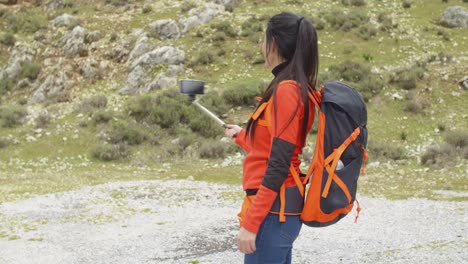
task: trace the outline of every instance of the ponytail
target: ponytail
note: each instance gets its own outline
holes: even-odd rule
[[[307,133],[307,126],[309,118],[309,107],[308,93],[312,87],[313,90],[317,84],[317,79],[319,63],[318,58],[318,44],[316,31],[313,25],[307,18],[301,17],[289,12],[284,12],[272,17],[269,22],[266,31],[267,52],[269,52],[273,40],[277,47],[280,56],[286,61],[287,65],[272,81],[262,96],[261,104],[268,101],[273,95],[273,102],[276,107],[276,98],[274,95],[279,83],[284,80],[295,80],[298,85],[298,96],[304,105],[304,120],[302,126],[302,131],[301,136],[304,141]],[[246,130],[249,135],[253,140],[257,121],[250,118],[248,122]],[[300,107],[300,102],[298,102],[294,114],[289,118],[289,124],[293,119]],[[274,113],[276,119],[276,110]]]

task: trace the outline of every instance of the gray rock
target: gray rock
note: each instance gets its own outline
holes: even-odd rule
[[[468,76],[465,76],[465,77],[458,81],[458,84],[460,88],[466,91],[467,89],[468,91]]]
[[[162,73],[158,74],[156,78],[148,85],[144,87],[144,92],[148,92],[154,90],[166,89],[177,85],[177,75],[183,71],[185,69],[183,65],[170,65],[166,73]]]
[[[28,104],[35,104],[40,103],[46,100],[48,96],[54,95],[59,93],[69,88],[68,78],[64,72],[58,72],[60,73],[50,75],[45,79],[43,83],[39,85],[38,90],[37,88],[28,102]]]
[[[236,0],[213,0],[211,1],[217,4],[223,5],[225,8],[234,6],[238,1]]]
[[[140,38],[139,38],[136,43],[134,48],[133,49],[130,53],[128,60],[128,61],[132,61],[144,54],[154,49],[154,47],[149,41],[148,37],[144,36]]]
[[[106,52],[104,56],[108,59],[117,62],[124,62],[129,54],[129,52],[126,48],[122,47],[115,47],[110,50],[111,51]]]
[[[85,37],[85,42],[88,43],[93,43],[99,41],[102,37],[102,33],[99,31],[94,31],[87,33]]]
[[[100,70],[100,65],[96,60],[92,59],[89,59],[81,66],[80,71],[81,75],[86,79],[91,80],[97,80],[102,78],[102,74]]]
[[[170,65],[165,73],[161,73],[156,76],[156,78],[152,79],[151,74],[151,68],[138,65],[130,72],[128,76],[125,84],[123,88],[119,92],[123,94],[142,94],[154,90],[166,89],[177,85],[177,75],[185,70],[184,65]]]
[[[131,69],[139,65],[145,65],[152,66],[163,63],[170,64],[182,64],[185,60],[185,51],[169,46],[165,46],[163,47],[157,48],[141,56],[132,64]]]
[[[465,8],[461,6],[451,6],[453,7],[448,7],[443,13],[441,18],[443,23],[451,27],[460,27],[467,28],[468,26],[468,9]]]
[[[24,62],[31,62],[33,58],[35,53],[34,50],[28,47],[22,46],[17,46],[12,52],[9,60],[8,63],[4,69],[0,71],[0,77],[7,77],[13,79],[19,75],[21,71],[21,64]]]
[[[168,19],[166,20],[159,20],[149,25],[151,35],[159,37],[161,39],[175,39],[180,37],[180,32],[176,22],[173,20]]]
[[[142,55],[132,63],[127,79],[123,87],[119,91],[120,93],[127,94],[138,94],[145,93],[151,90],[158,89],[163,89],[176,84],[176,75],[185,69],[182,64],[185,59],[185,54],[182,50],[169,46],[164,46],[153,50]],[[159,74],[154,80],[152,77],[152,68],[159,64],[169,64],[167,72]]]
[[[189,30],[195,27],[206,23],[212,20],[216,16],[220,13],[224,11],[224,6],[212,3],[208,3],[205,8],[195,8],[189,11],[190,17],[186,18],[180,18],[179,23],[183,26],[182,33],[186,33]]]
[[[141,66],[135,66],[129,74],[123,88],[119,90],[120,93],[125,94],[136,94],[141,93],[143,89],[144,91],[145,84],[149,83],[151,80],[150,75],[149,77],[149,72],[146,70]]]
[[[72,31],[67,34],[62,38],[62,42],[64,50],[65,55],[69,57],[73,57],[78,55],[81,56],[86,56],[87,54],[87,48],[85,43],[85,39],[87,31],[83,28],[79,26],[76,26]]]
[[[63,0],[45,0],[43,4],[47,10],[54,10],[59,9],[65,7],[65,1]]]
[[[57,17],[52,21],[53,26],[58,27],[62,27],[73,28],[79,24],[79,20],[73,16],[68,14],[64,14],[62,15]]]

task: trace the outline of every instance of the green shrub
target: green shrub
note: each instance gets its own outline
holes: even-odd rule
[[[373,27],[369,25],[364,25],[360,27],[358,31],[358,36],[360,37],[364,40],[368,40],[371,38],[376,36],[377,34],[377,30]]]
[[[407,158],[407,156],[406,151],[402,147],[395,144],[388,144],[386,143],[369,140],[367,147],[367,150],[369,154],[369,157],[371,157],[374,159],[380,160],[384,159],[397,160],[402,160]]]
[[[78,106],[76,111],[82,113],[88,113],[93,111],[97,109],[101,109],[106,108],[108,101],[107,97],[103,95],[96,95],[98,96],[94,96],[87,98],[85,98]]]
[[[450,41],[450,37],[448,33],[446,31],[442,30],[437,30],[437,35],[442,37],[445,41]]]
[[[222,95],[225,101],[232,106],[249,106],[255,104],[255,96],[258,96],[260,93],[259,89],[261,84],[258,82],[244,82],[235,85],[224,90]]]
[[[188,118],[188,125],[191,130],[206,138],[214,138],[217,136],[222,135],[223,130],[222,130],[220,125],[216,122],[210,118],[209,118],[200,111],[198,109],[194,109],[194,111],[191,111]]]
[[[7,33],[9,32],[2,34],[0,37],[0,43],[6,46],[14,46],[16,42],[16,40],[15,36],[11,33]]]
[[[358,63],[348,61],[338,65],[333,65],[329,67],[329,72],[336,80],[342,79],[348,82],[352,82],[356,83],[366,79],[366,78],[372,74],[369,67],[365,65]]]
[[[32,34],[38,31],[38,30],[46,28],[48,21],[46,13],[41,11],[38,11],[34,9],[23,9],[16,15],[8,14],[7,19],[8,28],[14,33],[19,33],[19,32],[27,34]]]
[[[310,20],[313,25],[314,26],[316,30],[323,30],[326,26],[326,20],[321,17],[312,17]]]
[[[447,131],[444,137],[445,142],[455,147],[463,148],[467,146],[468,146],[468,134],[466,131],[458,130],[449,130],[451,131]]]
[[[353,10],[348,13],[350,14],[345,14],[344,10],[339,10],[335,9],[335,10],[330,11],[324,15],[325,20],[333,27],[338,30],[341,30],[347,32],[354,28],[366,25],[369,21],[369,18],[364,10]]]
[[[114,6],[124,6],[128,4],[129,2],[129,0],[106,0],[105,2],[106,4],[110,4]]]
[[[38,115],[35,120],[35,127],[38,128],[47,128],[50,123],[51,118],[49,114],[45,113],[42,113]]]
[[[373,75],[370,75],[370,76],[361,81],[357,83],[350,83],[351,86],[361,93],[361,94],[366,102],[367,102],[373,97],[379,94],[382,90],[384,86],[384,81]]]
[[[182,2],[181,10],[184,14],[185,13],[198,6],[192,1],[184,0],[183,4]]]
[[[403,8],[411,8],[412,4],[412,1],[408,0],[403,0],[402,4]]]
[[[377,20],[380,24],[380,25],[379,29],[384,32],[388,32],[392,30],[397,25],[394,25],[392,20],[386,13],[382,12],[378,14],[377,19]]]
[[[413,94],[409,92],[404,110],[411,113],[418,114],[423,113],[425,109],[429,106],[429,103],[426,98],[422,97],[423,96],[416,95],[410,96]]]
[[[23,119],[27,116],[27,109],[22,106],[14,105],[12,106],[7,106],[0,108],[0,122],[2,127],[9,128],[15,127],[20,125],[23,123]]]
[[[226,34],[223,32],[217,32],[213,35],[212,40],[215,41],[222,41],[226,40]]]
[[[229,109],[228,105],[226,103],[225,99],[216,92],[212,91],[210,91],[201,97],[200,102],[200,103],[214,113],[220,116],[226,113]]]
[[[107,111],[103,110],[98,110],[100,111],[95,112],[92,117],[92,122],[94,125],[103,124],[107,123],[112,120],[113,116],[113,114]]]
[[[20,79],[27,78],[31,80],[35,80],[38,76],[41,70],[41,65],[33,62],[24,62],[22,63],[21,64],[21,65]]]
[[[200,147],[200,157],[203,158],[225,158],[227,154],[228,147],[226,143],[221,142],[217,140],[211,140],[209,141],[204,141]]]
[[[194,62],[195,66],[197,64],[207,65],[213,63],[215,60],[215,56],[212,50],[202,50],[198,55]]]
[[[447,132],[444,137],[444,142],[439,145],[433,145],[427,148],[425,152],[421,155],[421,164],[429,166],[438,167],[445,167],[452,166],[457,159],[459,157],[463,159],[468,159],[468,133],[465,131],[457,130],[453,130]]]
[[[1,138],[0,136],[0,149],[2,149],[8,147],[10,145],[10,141],[8,139],[4,138]]]
[[[232,26],[232,22],[227,20],[225,20],[211,26],[211,27],[217,30],[218,31],[217,33],[223,32],[225,37],[226,36],[233,37],[237,36],[237,32],[235,30]]]
[[[109,131],[108,132],[108,139],[110,143],[115,144],[120,144],[124,143],[130,145],[138,145],[144,142],[149,137],[145,130],[135,122],[121,121],[117,121],[119,122],[112,123]]]
[[[416,65],[409,69],[401,69],[391,76],[390,81],[390,83],[394,83],[398,85],[401,88],[407,90],[411,90],[416,88],[417,86],[417,81],[423,78],[426,70],[423,66]]]
[[[367,4],[365,0],[341,0],[342,4],[348,6],[348,5],[357,6],[363,6]]]
[[[15,85],[15,84],[11,78],[6,77],[4,78],[0,78],[0,95],[2,95],[6,93],[12,89]]]
[[[127,104],[127,108],[130,115],[138,120],[144,120],[151,124],[158,124],[162,129],[172,128],[181,123],[187,123],[187,118],[189,109],[187,109],[187,99],[185,96],[181,96],[176,90],[167,90],[157,95],[145,95],[137,97],[133,100],[132,100]]]
[[[69,8],[73,7],[74,3],[73,0],[63,0],[63,5],[65,8]]]
[[[92,156],[97,159],[103,161],[113,161],[123,159],[129,156],[130,153],[128,148],[129,147],[124,144],[118,144],[114,145],[104,144],[106,145],[102,145],[98,146],[92,150]]]
[[[421,164],[426,165],[437,167],[443,167],[449,165],[453,163],[454,158],[457,154],[456,148],[446,143],[440,145],[436,145],[428,147],[421,157]]]
[[[241,26],[241,31],[240,35],[244,37],[250,36],[255,33],[262,32],[263,32],[263,26],[262,22],[258,21],[260,20],[254,17],[252,17],[242,23]]]
[[[152,7],[149,5],[144,5],[142,11],[143,14],[147,14],[153,11]]]

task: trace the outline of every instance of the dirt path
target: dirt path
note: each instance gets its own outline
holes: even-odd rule
[[[236,251],[235,238],[238,228],[235,216],[240,204],[240,187],[191,181],[141,181],[137,182],[119,182],[84,188],[76,191],[38,196],[22,201],[0,204],[0,263],[48,263],[191,263],[242,263],[242,255]],[[363,210],[357,224],[353,223],[355,212],[334,226],[320,229],[304,227],[295,245],[293,263],[468,263],[468,219],[467,214],[468,202],[433,201],[418,199],[391,201],[383,199],[359,197]]]

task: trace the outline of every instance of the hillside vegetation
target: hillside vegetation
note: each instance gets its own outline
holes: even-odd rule
[[[196,79],[206,81],[207,88],[202,103],[228,122],[243,125],[255,105],[254,97],[259,95],[271,79],[271,73],[264,68],[261,47],[265,27],[269,17],[282,11],[291,11],[311,19],[318,30],[320,58],[320,81],[341,80],[351,85],[361,92],[367,102],[369,135],[367,171],[360,181],[360,194],[393,198],[423,197],[434,199],[467,200],[468,184],[468,114],[466,110],[468,59],[467,27],[455,27],[441,17],[448,7],[459,6],[466,11],[468,4],[465,0],[330,0],[310,1],[286,0],[159,0],[42,0],[20,1],[0,0],[0,203],[32,195],[73,189],[83,186],[118,180],[179,178],[240,184],[242,151],[223,137],[223,130],[201,113],[178,92],[177,83],[179,79]],[[312,132],[304,154],[306,159],[312,156],[314,137]]]

